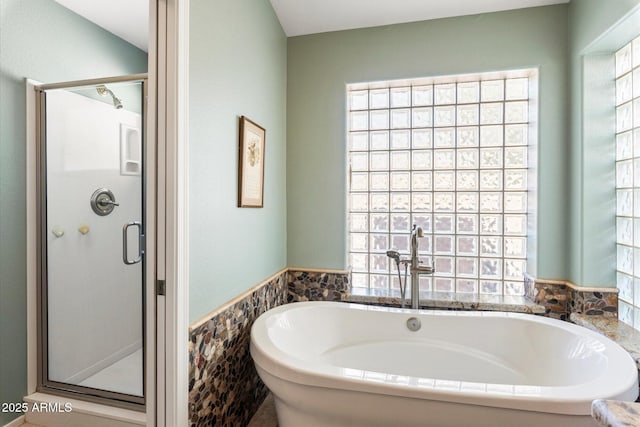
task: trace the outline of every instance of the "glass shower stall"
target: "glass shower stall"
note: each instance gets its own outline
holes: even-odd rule
[[[42,85],[37,87],[38,215],[39,272],[38,289],[39,313],[38,390],[139,410],[145,410],[145,264],[146,229],[145,218],[145,172],[146,153],[145,140],[147,75],[135,75],[96,80]]]

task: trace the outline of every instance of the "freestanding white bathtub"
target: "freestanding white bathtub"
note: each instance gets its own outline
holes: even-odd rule
[[[280,427],[351,426],[423,426],[454,427],[597,426],[590,415],[591,401],[598,398],[634,401],[638,394],[638,371],[632,359],[619,345],[599,334],[566,322],[524,314],[493,312],[431,311],[378,307],[332,302],[305,302],[282,305],[265,313],[256,320],[251,331],[251,353],[260,376],[274,395]],[[422,327],[414,332],[408,329],[407,320],[412,317],[419,319]]]

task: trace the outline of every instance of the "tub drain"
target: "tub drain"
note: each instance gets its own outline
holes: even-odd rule
[[[414,317],[412,317],[408,319],[406,324],[408,329],[411,331],[418,331],[421,327],[421,322],[418,318]]]

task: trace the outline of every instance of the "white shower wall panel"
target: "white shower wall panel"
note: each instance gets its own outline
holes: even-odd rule
[[[123,261],[122,228],[128,221],[141,221],[141,176],[120,175],[120,124],[141,128],[141,115],[123,109],[117,110],[110,104],[65,91],[52,91],[47,94],[47,194],[49,374],[51,380],[78,383],[121,358],[140,348],[142,344],[142,264],[125,265]],[[98,216],[90,207],[90,197],[97,188],[106,188],[112,191],[119,205],[108,216]],[[137,253],[137,240],[132,230],[129,241],[130,259]],[[55,227],[64,231],[64,235],[58,238],[51,232]],[[88,232],[84,235],[78,230],[87,226]]]

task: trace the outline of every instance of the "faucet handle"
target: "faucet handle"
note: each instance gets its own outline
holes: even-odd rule
[[[431,274],[435,273],[435,268],[430,266],[425,266],[419,265],[414,269],[420,274]]]

